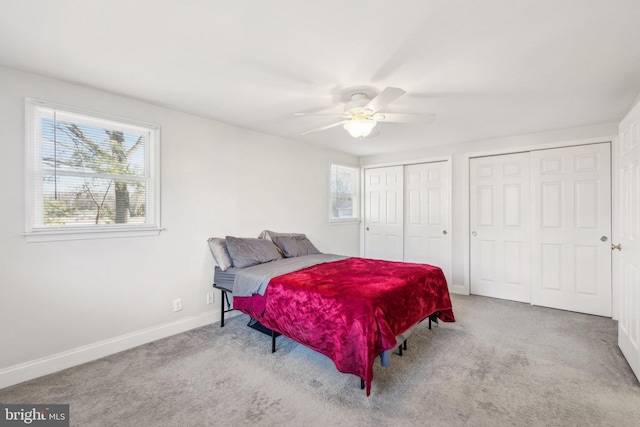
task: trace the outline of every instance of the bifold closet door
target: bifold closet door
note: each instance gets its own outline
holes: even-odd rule
[[[365,216],[364,251],[365,257],[395,261],[403,261],[403,235],[404,231],[403,216],[404,191],[403,186],[403,166],[365,169]]]
[[[364,256],[370,258],[431,264],[440,267],[450,284],[452,263],[450,223],[450,163],[446,161],[365,169],[365,181]]]
[[[473,294],[524,302],[531,302],[530,274],[529,209],[529,153],[512,154],[475,158],[470,158],[470,290]]]
[[[443,271],[449,283],[451,283],[451,244],[450,221],[450,174],[448,161],[406,165],[404,170],[405,188],[404,237],[404,262],[426,263],[440,267]]]
[[[611,181],[610,143],[603,143],[536,151],[531,152],[532,226],[531,240],[532,246],[532,303],[536,305],[610,317],[611,311]]]

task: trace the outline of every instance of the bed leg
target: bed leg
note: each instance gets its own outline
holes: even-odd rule
[[[431,317],[429,317],[428,325],[428,329],[432,330],[430,329],[432,329],[432,324]]]
[[[222,290],[221,291],[221,327],[224,327],[225,323],[224,322],[224,317],[225,313],[224,302],[226,295],[226,291]]]
[[[271,332],[272,340],[272,353],[275,353],[276,349],[276,333],[273,329]]]
[[[361,389],[365,389],[365,381],[362,379],[361,378],[360,387]]]
[[[407,339],[406,339],[399,345],[398,349],[398,353],[396,353],[400,356],[403,356],[403,350],[407,350]]]

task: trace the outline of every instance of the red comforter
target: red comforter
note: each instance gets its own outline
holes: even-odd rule
[[[234,308],[252,316],[267,327],[331,358],[339,371],[357,375],[365,381],[368,396],[373,378],[373,365],[376,355],[396,346],[396,337],[421,320],[436,312],[440,312],[439,318],[444,321],[455,321],[446,281],[440,268],[428,265],[385,261],[360,258],[349,258],[341,261],[325,263],[273,278],[270,282],[264,296],[235,297],[233,302]]]

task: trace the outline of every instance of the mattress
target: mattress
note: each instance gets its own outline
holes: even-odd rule
[[[237,296],[250,296],[254,294],[263,294],[271,278],[287,273],[298,270],[321,263],[339,260],[348,258],[344,256],[331,254],[316,254],[291,258],[283,258],[273,261],[240,269],[232,267],[223,272],[218,266],[215,266],[214,275],[214,285],[227,291],[232,292]]]
[[[233,292],[233,288],[236,272],[239,271],[235,268],[229,268],[223,272],[218,266],[215,266],[214,273],[214,284],[216,287],[224,289],[226,291]]]
[[[272,278],[319,264],[342,260],[346,258],[346,256],[331,254],[314,254],[310,255],[288,258],[282,258],[272,261],[240,269],[236,269],[236,274],[233,288],[234,296],[244,296],[249,297],[255,294],[264,295],[269,283]]]

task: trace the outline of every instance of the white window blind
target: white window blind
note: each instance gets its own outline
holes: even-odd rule
[[[350,167],[331,164],[331,179],[330,186],[331,190],[330,201],[330,221],[336,222],[343,221],[353,221],[359,219],[359,188],[358,181],[359,169]]]
[[[54,240],[72,238],[111,237],[159,231],[158,127],[153,125],[143,125],[126,120],[109,118],[27,98],[26,130],[26,236],[32,240]]]

